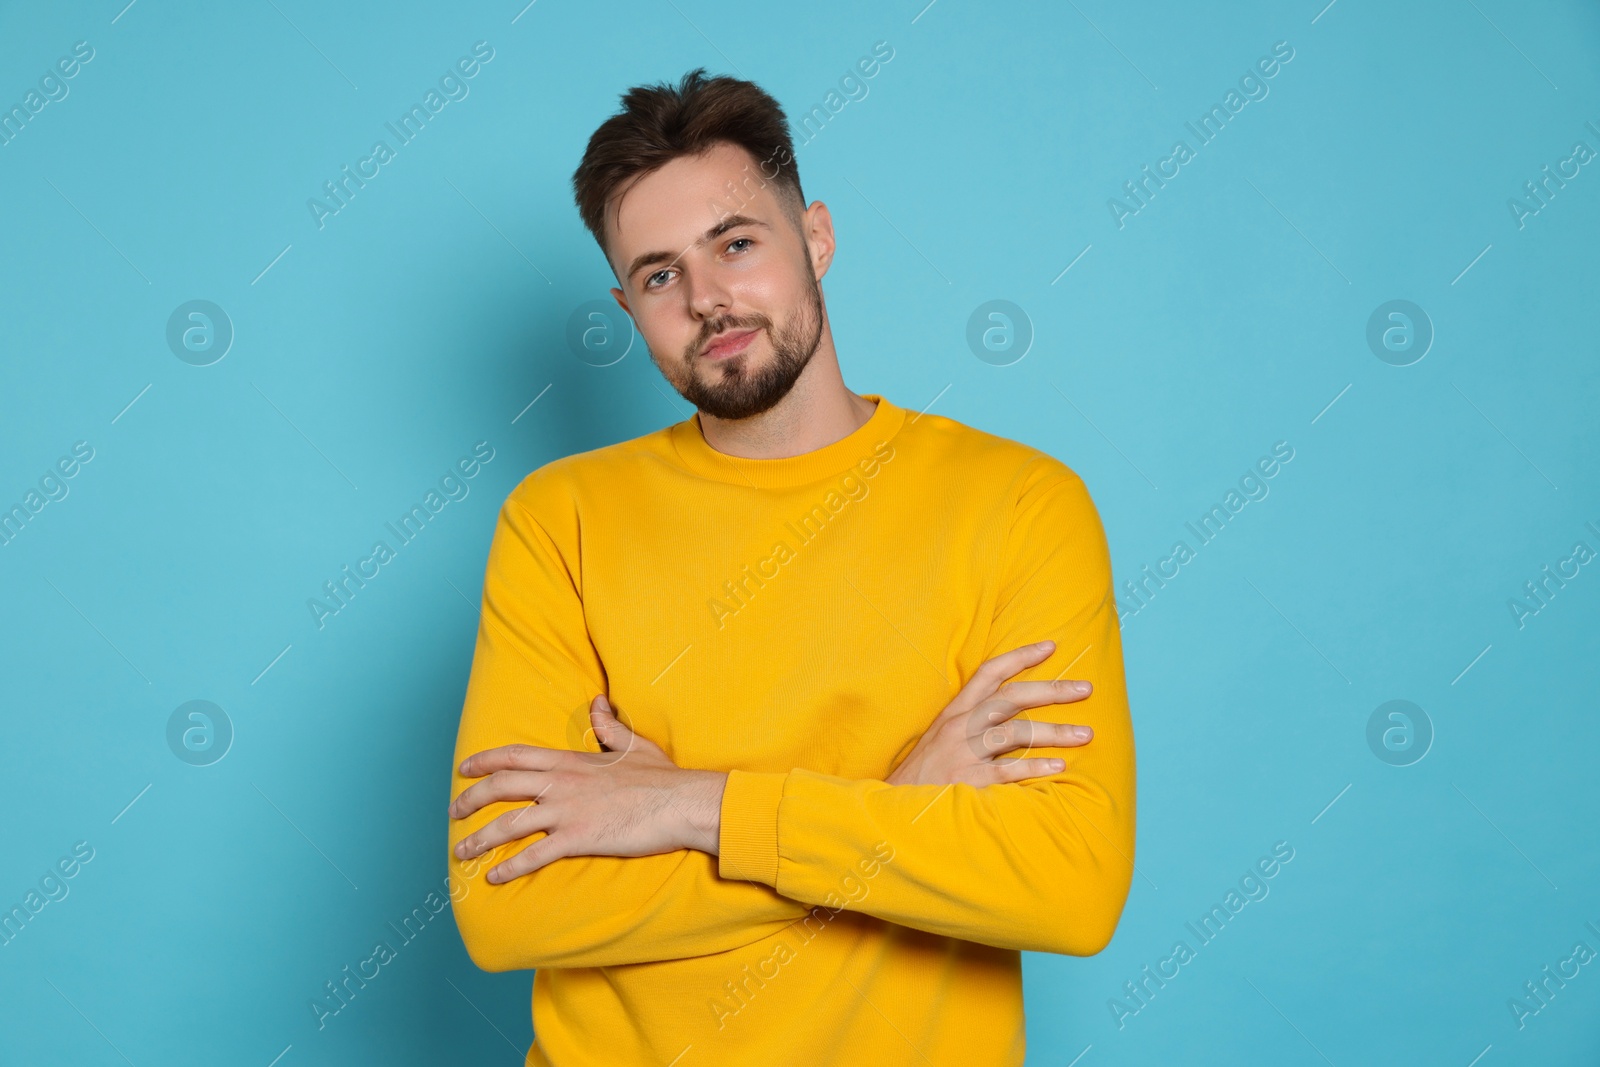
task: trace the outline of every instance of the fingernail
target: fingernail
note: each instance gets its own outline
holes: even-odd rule
[[[1075,737],[1079,740],[1086,740],[1090,737],[1092,732],[1090,728],[1085,726],[1076,726],[1073,732]]]
[[[1092,688],[1091,684],[1085,681],[1079,681],[1075,683],[1075,690],[1080,694],[1088,694]]]
[[[1053,641],[1046,640],[1038,643],[1035,647],[1042,651],[1051,651],[1055,646]]]
[[[1064,761],[1057,759],[1051,759],[1049,765],[1051,770],[1059,772],[1064,769]]]

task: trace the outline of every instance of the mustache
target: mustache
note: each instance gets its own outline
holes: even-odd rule
[[[695,342],[691,345],[689,354],[692,356],[700,351],[710,342],[713,337],[731,330],[750,330],[754,329],[769,330],[772,323],[764,316],[754,316],[747,318],[724,318],[713,323],[709,322],[703,327]]]

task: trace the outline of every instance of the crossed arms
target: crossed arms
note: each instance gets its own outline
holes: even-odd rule
[[[1134,842],[1134,760],[1108,554],[1099,517],[1079,477],[1046,456],[1023,469],[987,645],[989,657],[886,780],[850,779],[799,768],[781,774],[677,768],[656,744],[625,726],[604,703],[605,671],[588,636],[579,587],[562,550],[568,531],[559,507],[533,514],[514,493],[501,510],[486,574],[483,615],[457,743],[450,834],[454,911],[470,956],[485,970],[605,966],[682,958],[738,948],[776,933],[821,906],[857,910],[900,925],[999,947],[1087,955],[1100,951],[1114,933],[1131,880]],[[886,856],[870,895],[856,902],[839,897],[841,881],[863,858]],[[1061,723],[1064,703],[1076,700],[1073,718],[1093,726],[1092,744]],[[577,753],[580,719],[606,750]],[[1088,699],[1063,682],[1067,671],[1094,684]],[[1029,760],[994,757],[1029,748]]]

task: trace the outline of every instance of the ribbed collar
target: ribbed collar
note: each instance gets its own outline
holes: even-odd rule
[[[877,402],[874,413],[856,430],[836,442],[797,456],[772,459],[754,459],[731,456],[716,450],[705,440],[698,413],[670,427],[670,440],[686,467],[704,476],[727,482],[759,488],[780,488],[807,484],[842,473],[870,456],[879,442],[892,440],[904,424],[906,411],[877,394],[865,393],[863,398]]]

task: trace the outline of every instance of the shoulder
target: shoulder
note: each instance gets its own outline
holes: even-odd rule
[[[972,496],[986,499],[992,519],[1013,551],[1042,550],[1072,542],[1082,550],[1106,551],[1103,521],[1083,478],[1066,461],[1032,445],[942,416],[924,414],[906,425],[907,451],[924,453],[934,466],[921,475],[940,484],[967,486]],[[987,487],[987,492],[978,493],[978,486]]]
[[[975,427],[946,416],[923,414],[908,420],[904,434],[906,447],[959,479],[979,478],[992,485],[1004,487],[1006,500],[1019,505],[1033,499],[1066,491],[1087,495],[1087,490],[1079,474],[1063,460],[1032,445]]]
[[[626,493],[658,470],[670,448],[670,426],[628,440],[552,459],[525,475],[507,496],[504,507],[516,506],[542,523],[560,523],[565,519],[574,519],[586,498],[599,494]]]

